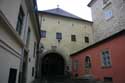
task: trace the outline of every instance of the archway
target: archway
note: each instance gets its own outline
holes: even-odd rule
[[[91,69],[91,65],[92,66],[91,62],[91,58],[88,56],[86,56],[85,59],[85,72],[86,74],[90,74],[91,72],[90,73]]]
[[[87,68],[91,68],[91,60],[89,56],[86,56],[85,59],[85,67]]]
[[[50,54],[46,54],[42,59],[42,71],[41,69],[42,73],[42,76],[45,77],[52,77],[62,75],[64,75],[64,71],[65,63],[64,59],[60,54],[56,53],[48,53]]]

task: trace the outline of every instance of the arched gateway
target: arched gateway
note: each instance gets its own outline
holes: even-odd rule
[[[64,75],[65,63],[65,61],[63,57],[61,57],[63,56],[57,53],[49,53],[45,55],[44,55],[41,60],[41,73],[42,77],[49,77],[53,76],[51,77],[62,75]]]

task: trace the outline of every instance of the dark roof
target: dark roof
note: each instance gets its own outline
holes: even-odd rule
[[[93,22],[91,21],[89,21],[81,18],[66,11],[62,9],[58,8],[53,8],[55,9],[51,9],[43,11],[39,11],[39,13],[46,13],[60,16],[65,17],[71,18],[75,19],[82,20],[89,22]]]
[[[91,7],[91,5],[97,0],[91,0],[88,4],[89,7]]]
[[[75,55],[80,53],[86,50],[93,48],[98,45],[110,40],[117,37],[122,34],[125,34],[125,30],[124,29],[120,31],[104,39],[93,44],[85,48],[80,50],[81,51],[78,51],[70,55],[71,56],[75,56]]]

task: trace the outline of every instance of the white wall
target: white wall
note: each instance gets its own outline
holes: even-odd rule
[[[12,33],[8,28],[9,28],[3,21],[1,22],[0,20],[0,83],[8,83],[8,79],[9,73],[10,68],[14,68],[17,69],[17,76],[16,83],[17,83],[18,79],[18,75],[20,64],[21,56],[22,56],[21,54],[22,50],[22,46]]]
[[[15,28],[16,28],[16,26],[18,15],[20,5],[21,1],[22,0],[10,0],[12,1],[8,0],[0,0],[0,10],[2,10],[2,11],[5,15],[6,17],[9,21],[11,25]]]
[[[15,54],[13,54],[7,50],[0,46],[0,83],[8,83],[9,74],[10,68],[11,68],[17,69],[17,73],[16,77],[17,75],[16,79],[16,83],[18,83],[18,79],[19,69],[20,59],[17,57],[15,56],[20,56],[14,53]],[[6,46],[5,48],[7,48]]]
[[[105,6],[104,7],[103,0],[96,0],[95,3],[91,6],[92,12],[92,16],[94,24],[93,22],[94,32],[95,33],[94,36],[95,41],[98,41],[103,39],[123,29],[124,29],[125,23],[125,13],[124,11],[125,3],[123,3],[123,0],[110,0],[111,2],[109,5]],[[112,11],[112,17],[109,19],[105,19],[105,17],[104,13],[107,11],[110,11],[108,10]]]
[[[37,42],[38,39],[35,39],[39,37],[36,37],[36,34],[34,24],[34,20],[30,17],[26,2],[25,1],[27,0],[0,0],[0,9],[4,15],[5,15],[6,19],[5,21],[9,23],[7,24],[5,23],[0,20],[0,66],[3,66],[3,68],[0,68],[0,83],[7,83],[8,79],[8,75],[9,69],[10,67],[15,68],[17,68],[19,73],[20,68],[21,68],[20,64],[21,60],[20,58],[24,55],[21,54],[23,53],[22,50],[27,46],[24,46],[26,44],[27,34],[28,27],[30,27],[31,31],[29,47],[28,49],[29,51],[28,60],[29,61],[29,58],[31,58],[31,60],[29,63],[28,61],[27,75],[27,83],[31,83],[34,79],[34,77],[32,77],[32,67],[36,68],[35,67],[35,59],[37,58],[33,58],[34,48],[34,42]],[[23,23],[22,34],[19,36],[17,33],[16,35],[13,33],[16,33],[16,28],[18,16],[20,5],[22,6],[24,13],[25,14]],[[11,53],[7,50],[2,48],[1,45],[1,40],[6,43],[2,44],[4,45],[7,44],[7,45],[12,48],[10,50],[13,52]],[[23,45],[19,42],[22,42],[24,45]],[[12,53],[16,53],[17,55],[16,57],[15,54]],[[17,75],[17,81],[18,79],[18,73]],[[1,76],[3,75],[4,77]],[[32,23],[31,21],[32,19]],[[7,46],[6,48],[8,48]],[[35,71],[33,72],[35,73]],[[35,76],[35,74],[33,75]]]

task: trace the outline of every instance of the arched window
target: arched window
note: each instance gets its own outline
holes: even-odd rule
[[[85,59],[85,68],[91,68],[92,64],[91,66],[91,60],[89,56],[86,56]]]

